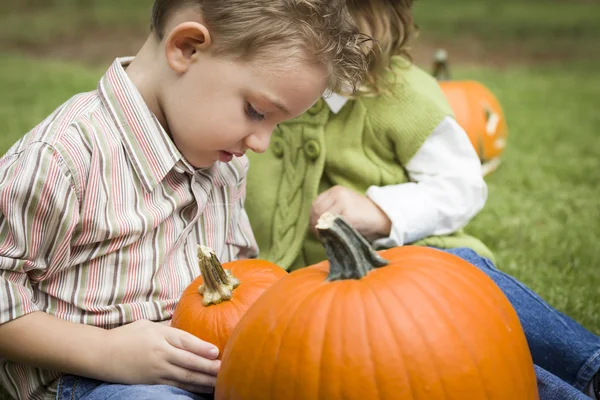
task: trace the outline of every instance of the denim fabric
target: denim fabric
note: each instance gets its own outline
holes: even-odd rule
[[[212,399],[212,395],[198,395],[173,387],[165,385],[134,385],[112,384],[92,379],[71,375],[67,375],[60,378],[58,383],[56,400],[155,400],[159,399],[172,400],[207,400]]]
[[[530,289],[519,281],[496,268],[492,262],[480,256],[472,250],[464,248],[443,251],[459,256],[480,269],[492,279],[508,298],[518,315],[529,345],[534,363],[539,369],[556,377],[580,391],[584,390],[593,376],[600,368],[600,338],[589,331],[572,319],[556,310]],[[553,382],[549,382],[543,385],[545,393]],[[548,376],[544,372],[542,379]],[[556,397],[547,397],[551,399]]]
[[[535,371],[537,379],[538,391],[540,400],[590,400],[590,398],[579,391],[559,378],[538,366],[535,366]]]

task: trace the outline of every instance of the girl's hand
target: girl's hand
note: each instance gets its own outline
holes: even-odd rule
[[[320,216],[327,211],[341,216],[369,241],[389,236],[391,229],[391,222],[387,215],[369,198],[343,186],[335,186],[320,194],[315,200],[312,205],[310,216],[310,226],[316,234],[315,227]]]

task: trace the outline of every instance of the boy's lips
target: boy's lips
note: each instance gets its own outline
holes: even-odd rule
[[[231,161],[233,158],[234,156],[235,155],[226,151],[219,151],[219,161],[226,163]]]
[[[245,152],[230,152],[222,150],[220,151],[219,152],[219,161],[223,162],[227,162],[231,161],[234,156],[236,157],[240,157],[244,156]]]

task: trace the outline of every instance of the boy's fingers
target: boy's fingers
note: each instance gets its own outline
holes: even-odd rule
[[[195,387],[208,387],[213,388],[216,384],[216,376],[212,376],[201,372],[187,369],[171,364],[164,379],[174,382],[176,384],[172,386],[183,388],[181,385],[185,385]]]
[[[165,337],[167,341],[171,346],[196,354],[196,355],[210,359],[216,359],[219,354],[219,349],[212,344],[204,341],[189,333],[179,329],[168,327],[167,328],[169,332]]]
[[[212,393],[214,390],[214,386],[191,385],[179,382],[172,380],[165,380],[164,384],[175,387],[193,393]]]
[[[210,376],[216,376],[219,371],[221,363],[220,360],[216,360],[208,359],[190,352],[176,348],[173,348],[167,357],[167,361],[176,366],[190,371],[194,371],[206,374]]]

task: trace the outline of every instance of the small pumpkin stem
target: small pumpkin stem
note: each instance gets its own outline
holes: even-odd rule
[[[359,279],[365,276],[372,270],[376,268],[388,265],[388,261],[379,256],[364,237],[360,234],[340,216],[337,216],[330,213],[325,213],[319,218],[316,228],[318,232],[319,239],[325,249],[330,266],[330,270],[327,280],[331,281],[351,279]]]
[[[224,270],[221,264],[218,260],[213,250],[207,247],[198,245],[198,257],[201,274],[203,278],[203,284],[198,287],[198,292],[203,295],[203,305],[207,306],[221,303],[222,301],[231,299],[233,291],[241,282],[235,277],[234,277],[230,270]]]

